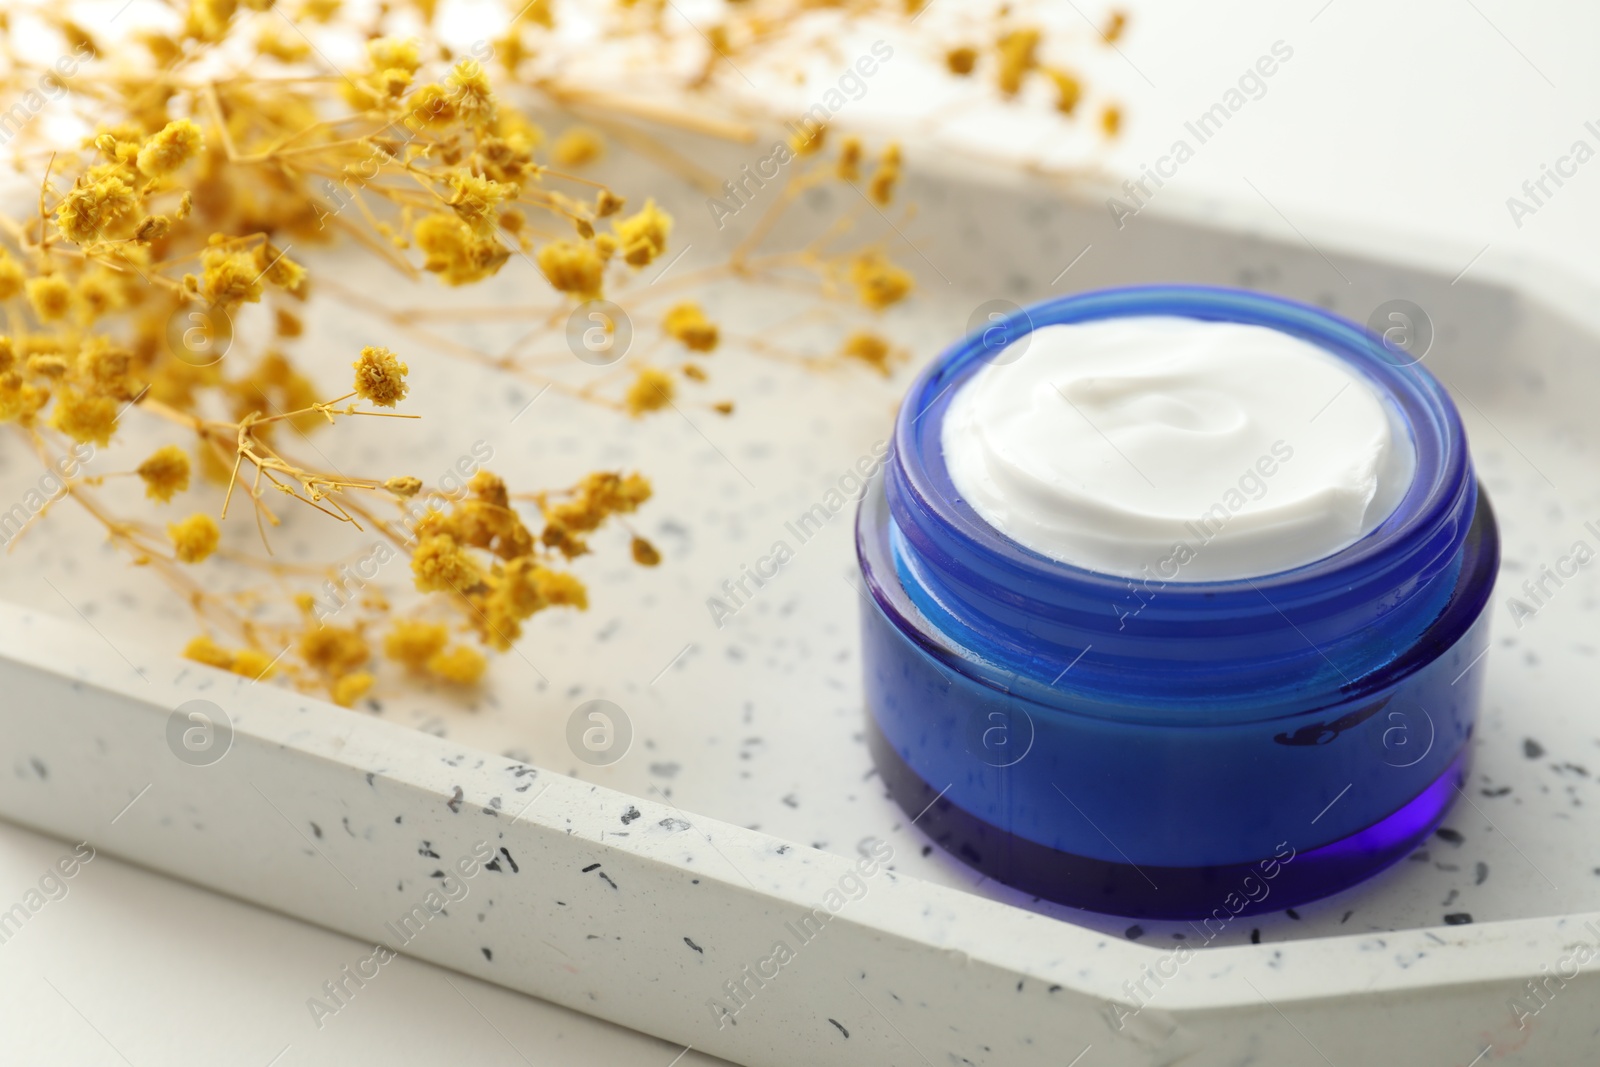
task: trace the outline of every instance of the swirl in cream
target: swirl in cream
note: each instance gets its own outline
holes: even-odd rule
[[[1151,315],[1047,326],[1028,334],[1022,355],[982,367],[952,398],[942,428],[942,445],[952,481],[968,505],[998,532],[1043,556],[1098,572],[1165,581],[1212,581],[1264,576],[1328,557],[1372,531],[1394,510],[1412,479],[1416,455],[1399,411],[1354,368],[1312,343],[1266,327]]]

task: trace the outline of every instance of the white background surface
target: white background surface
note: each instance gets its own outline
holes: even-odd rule
[[[1174,181],[1255,215],[1265,212],[1293,226],[1333,215],[1374,227],[1446,238],[1463,246],[1462,267],[1534,256],[1552,258],[1595,279],[1591,237],[1600,207],[1600,160],[1593,161],[1518,230],[1507,211],[1505,199],[1582,136],[1584,120],[1600,118],[1591,43],[1600,38],[1600,7],[1483,0],[1350,0],[1196,4],[1166,0],[1134,4],[1134,30],[1105,70],[1128,105],[1128,136],[1111,161],[1112,173],[1131,175],[1157,155],[1279,38],[1291,43],[1296,55]],[[418,1062],[669,1065],[682,1049],[419,963],[398,959],[319,1031],[305,1005],[324,981],[371,951],[369,946],[200,891],[101,856],[70,881],[69,895],[48,905],[0,949],[0,1062],[151,1065]],[[0,908],[18,899],[70,847],[0,823]],[[691,1051],[678,1063],[712,1062]]]

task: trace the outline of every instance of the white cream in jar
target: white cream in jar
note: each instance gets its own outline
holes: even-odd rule
[[[942,443],[951,480],[968,505],[1000,533],[1035,552],[1068,564],[1119,576],[1168,581],[1215,581],[1268,575],[1326,558],[1375,529],[1395,508],[1412,480],[1416,454],[1402,417],[1358,372],[1311,342],[1262,326],[1165,316],[1138,316],[1045,326],[1002,351],[958,390],[943,420]]]

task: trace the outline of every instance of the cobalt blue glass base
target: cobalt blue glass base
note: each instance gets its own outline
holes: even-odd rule
[[[1476,482],[1454,408],[1438,383],[1359,328],[1320,310],[1255,294],[1185,286],[1086,294],[1037,306],[1001,331],[1009,340],[1037,325],[1125,314],[1166,314],[1257,323],[1302,336],[1347,360],[1401,410],[1415,445],[1418,473],[1394,514],[1359,542],[1317,563],[1256,579],[1210,582],[1115,578],[1049,560],[1004,538],[975,515],[950,485],[939,442],[939,422],[951,394],[993,354],[994,329],[955,346],[918,379],[902,409],[885,475],[863,498],[857,524],[857,550],[870,598],[863,606],[863,658],[871,751],[893,798],[937,844],[1000,882],[1060,903],[1129,916],[1210,920],[1286,907],[1345,889],[1399,859],[1436,828],[1464,780],[1481,694],[1499,542],[1492,509]]]
[[[917,819],[917,827],[949,854],[997,881],[1034,896],[1077,907],[1136,918],[1188,920],[1225,925],[1230,918],[1293,907],[1359,883],[1410,853],[1438,827],[1470,771],[1470,749],[1464,747],[1440,777],[1401,809],[1358,833],[1306,852],[1274,854],[1243,864],[1174,867],[1113,862],[1058,851],[992,825],[955,806],[907,765],[870,717],[867,743],[884,782],[900,807]]]

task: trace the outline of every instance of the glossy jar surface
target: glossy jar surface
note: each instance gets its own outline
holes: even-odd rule
[[[857,548],[870,599],[862,608],[869,744],[896,801],[947,851],[998,880],[1057,902],[1120,914],[1224,921],[1233,915],[1280,908],[1343,889],[1402,857],[1436,826],[1464,781],[1482,687],[1489,599],[1500,556],[1494,515],[1476,482],[1457,413],[1442,386],[1424,369],[1350,322],[1318,309],[1254,293],[1194,287],[1152,287],[1083,294],[1034,306],[956,344],[918,378],[901,409],[885,477],[873,485],[858,511]],[[1109,576],[1052,560],[1006,539],[968,508],[951,483],[940,444],[940,420],[957,388],[1033,327],[1118,316],[1167,315],[1262,325],[1308,340],[1345,361],[1399,410],[1416,452],[1416,475],[1394,512],[1358,542],[1311,564],[1254,578],[1207,582]]]

